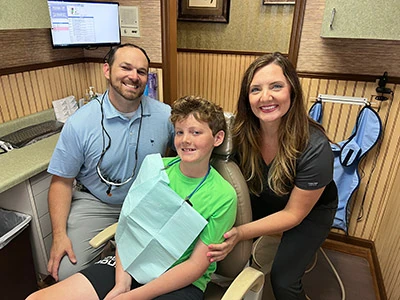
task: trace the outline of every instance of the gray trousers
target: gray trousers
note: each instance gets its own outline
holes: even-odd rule
[[[84,192],[75,191],[72,198],[71,208],[67,222],[67,233],[72,243],[73,249],[77,259],[76,265],[71,263],[67,255],[63,257],[60,264],[59,271],[59,280],[62,280],[76,273],[96,261],[103,250],[104,246],[95,249],[89,245],[89,241],[102,230],[118,221],[122,205],[113,205],[102,202],[92,195]]]

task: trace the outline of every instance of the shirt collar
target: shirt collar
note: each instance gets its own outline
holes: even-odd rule
[[[118,118],[126,119],[112,104],[109,98],[108,93],[107,91],[104,95],[103,99],[103,103],[104,115],[106,119],[110,119],[120,117]],[[150,107],[148,101],[148,97],[144,95],[142,95],[141,99],[143,110],[143,116],[150,116],[151,112]],[[138,113],[131,119],[134,120],[140,117],[140,111],[141,107],[140,104],[138,108],[139,114]]]

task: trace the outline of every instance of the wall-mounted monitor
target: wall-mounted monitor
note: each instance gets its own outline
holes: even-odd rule
[[[121,43],[119,24],[119,3],[115,2],[76,1],[52,0],[48,0],[48,5],[50,14],[51,28],[51,37],[53,48],[73,47],[92,48],[102,46],[113,46]]]

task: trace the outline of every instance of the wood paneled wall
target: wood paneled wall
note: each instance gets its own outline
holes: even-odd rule
[[[86,88],[88,88],[88,78],[86,73],[85,63],[37,70],[33,71],[0,76],[0,123],[6,122],[12,120],[38,112],[52,108],[52,101],[71,95],[73,95],[78,99],[83,96]]]
[[[399,231],[400,225],[400,207],[399,203],[400,187],[400,170],[398,168],[389,173],[393,178],[393,189],[391,189],[387,205],[382,217],[382,221],[376,232],[375,242],[376,250],[378,254],[380,265],[388,299],[400,299],[399,279],[400,269],[399,257],[400,247],[400,235]],[[393,160],[393,164],[397,166],[400,164],[400,154],[397,152]],[[397,145],[398,150],[400,145]]]
[[[215,102],[222,106],[227,111],[234,112],[237,97],[238,99],[241,77],[247,67],[256,57],[252,55],[212,54],[204,53],[178,52],[178,97],[189,95],[199,95]]]
[[[374,101],[376,82],[370,82],[335,80],[301,77],[301,82],[308,109],[312,105],[319,94],[343,95],[357,97],[364,97],[372,101],[372,105],[378,112],[383,124],[383,139],[367,155],[360,164],[361,183],[359,188],[352,198],[352,212],[350,220],[349,235],[355,237],[375,241],[378,258],[380,263],[388,295],[396,295],[392,299],[398,299],[399,291],[397,287],[399,283],[400,263],[399,248],[400,234],[398,230],[400,226],[398,196],[399,198],[400,158],[398,151],[400,144],[400,131],[395,129],[400,127],[400,89],[399,85],[390,84],[386,85],[394,91],[394,99],[383,102]],[[248,56],[221,54],[178,52],[178,90],[179,96],[190,94],[200,95],[214,101],[222,106],[224,110],[234,112],[239,92],[241,78],[248,65],[254,60],[256,56]],[[332,140],[338,142],[349,137],[354,127],[358,113],[362,106],[332,103],[324,103],[324,115],[323,124]],[[332,229],[333,232],[344,234],[341,230]]]
[[[52,101],[72,95],[74,95],[77,100],[83,97],[89,86],[93,86],[96,92],[103,93],[107,88],[107,82],[103,74],[101,63],[80,63],[57,67],[0,76],[0,123],[2,123],[48,109],[52,107]],[[159,100],[163,102],[162,75],[162,69],[151,68],[149,72],[155,72],[158,76],[158,86]]]

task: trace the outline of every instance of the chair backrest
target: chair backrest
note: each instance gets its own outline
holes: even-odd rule
[[[237,215],[235,225],[236,226],[247,223],[252,221],[252,216],[249,193],[246,181],[242,173],[236,163],[230,159],[233,152],[233,147],[231,130],[234,119],[234,114],[226,113],[225,115],[227,123],[227,130],[223,144],[213,150],[212,166],[235,188],[237,195]],[[228,256],[222,261],[217,264],[217,269],[216,273],[225,277],[234,278],[239,274],[248,262],[251,254],[252,244],[251,240],[239,242]]]

